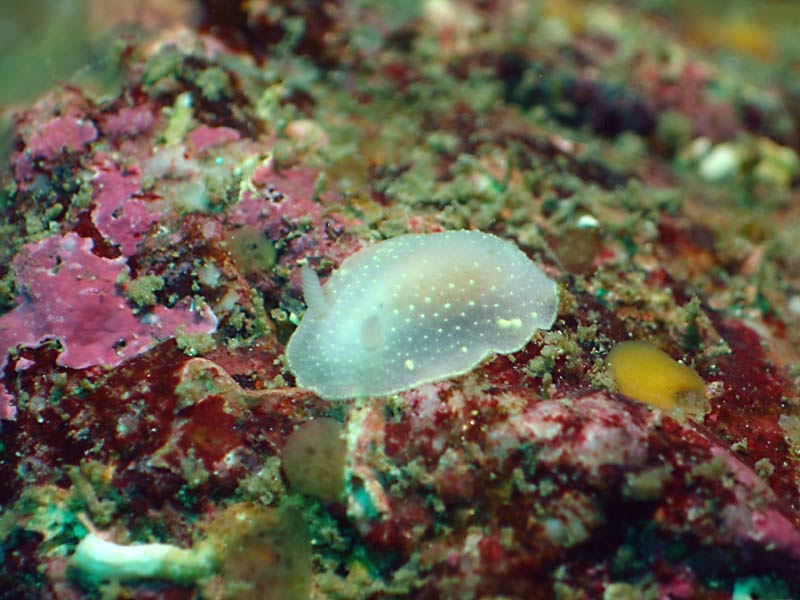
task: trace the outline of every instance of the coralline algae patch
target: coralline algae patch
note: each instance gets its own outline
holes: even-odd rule
[[[94,167],[96,174],[92,181],[94,190],[92,221],[97,229],[107,242],[116,245],[124,257],[132,256],[136,252],[137,244],[161,216],[157,210],[148,207],[148,203],[140,198],[132,197],[141,192],[141,174],[138,167],[130,165],[124,170],[107,156],[100,155],[95,157]]]
[[[124,260],[101,258],[92,253],[93,240],[71,233],[64,236],[54,236],[24,247],[16,257],[13,266],[21,294],[17,308],[0,318],[0,365],[5,365],[10,351],[17,346],[37,346],[47,339],[59,340],[63,348],[57,360],[58,365],[78,369],[99,365],[114,366],[126,359],[146,351],[162,340],[172,337],[180,330],[187,334],[211,333],[216,329],[217,319],[209,308],[193,309],[185,301],[172,308],[158,306],[145,315],[134,315],[117,286],[117,279],[128,270]],[[0,386],[0,400],[10,397]],[[4,416],[11,417],[7,408]]]
[[[305,272],[304,292],[308,308],[285,353],[298,384],[328,399],[391,394],[423,383],[466,373],[492,352],[506,354],[520,350],[538,329],[549,329],[555,320],[558,308],[557,286],[512,243],[477,231],[455,231],[436,234],[402,236],[373,245],[346,259],[322,288],[311,270]]]

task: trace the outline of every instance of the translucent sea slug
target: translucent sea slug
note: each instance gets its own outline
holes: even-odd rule
[[[554,323],[558,308],[557,286],[513,243],[479,231],[456,231],[432,234],[406,235],[377,243],[347,258],[322,288],[314,271],[303,268],[303,289],[308,309],[285,350],[288,364],[299,386],[310,389],[325,399],[388,395],[428,382],[453,377],[471,370],[491,353],[512,353],[524,347],[537,329],[548,329]]]

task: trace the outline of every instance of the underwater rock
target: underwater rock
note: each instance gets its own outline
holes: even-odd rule
[[[11,598],[113,596],[133,598],[264,597],[435,599],[670,598],[800,597],[798,564],[800,412],[798,397],[800,256],[798,244],[797,94],[788,65],[792,48],[775,48],[786,59],[756,66],[725,49],[705,50],[684,28],[690,16],[629,3],[589,7],[569,1],[544,5],[446,0],[424,3],[200,2],[198,21],[158,31],[145,40],[117,34],[113,61],[121,70],[102,91],[77,79],[28,106],[2,107],[8,158],[0,187],[0,382],[0,506],[0,594]],[[311,270],[330,286],[352,258],[397,239],[458,231],[507,242],[524,262],[535,256],[550,292],[558,279],[558,319],[531,336],[528,330],[456,378],[393,387],[391,396],[330,402],[311,391],[286,344],[303,329],[303,280]],[[73,575],[68,559],[87,535],[83,513],[120,546],[155,544],[186,549],[216,538],[214,574],[180,585],[173,581],[86,582]],[[697,403],[651,407],[619,393],[606,365],[612,347],[645,339],[696,372]],[[749,149],[735,177],[703,179],[692,161],[693,139]],[[413,332],[432,337],[420,323],[425,294],[414,306]],[[406,355],[390,368],[416,372],[422,361]],[[431,271],[426,282],[447,284],[449,272]],[[791,2],[777,24],[798,22]],[[531,282],[518,279],[507,286],[517,297]],[[515,330],[511,311],[493,322]],[[646,368],[636,368],[649,387],[658,382]],[[331,382],[349,375],[333,368]],[[446,262],[467,256],[451,250]]]
[[[582,588],[592,572],[614,577],[624,554],[628,573],[656,572],[653,587],[665,591],[682,577],[686,565],[693,569],[696,586],[712,585],[714,577],[729,575],[756,575],[770,564],[791,581],[798,577],[797,558],[800,554],[800,531],[786,515],[784,502],[726,447],[692,424],[681,424],[665,414],[616,395],[600,393],[542,401],[525,391],[488,393],[430,385],[404,394],[400,421],[386,422],[377,403],[350,423],[348,461],[350,514],[372,548],[405,556],[414,549],[425,548],[422,559],[427,569],[442,576],[429,578],[422,597],[479,597],[489,592],[518,598],[553,585],[552,570],[572,552],[571,568],[558,580]],[[401,492],[381,483],[399,475],[405,481]],[[603,549],[578,558],[574,551],[581,547]],[[426,410],[435,401],[435,426]],[[715,556],[713,570],[706,570],[711,553]]]

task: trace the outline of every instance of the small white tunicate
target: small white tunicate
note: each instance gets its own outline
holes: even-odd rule
[[[287,363],[298,384],[327,399],[387,395],[468,372],[492,353],[508,354],[523,349],[537,329],[550,329],[558,312],[557,285],[512,242],[479,231],[454,231],[434,234],[406,235],[377,243],[347,258],[322,288],[312,270],[304,266],[302,278],[308,309],[286,348]],[[431,310],[417,311],[417,306],[431,304]],[[343,368],[341,360],[346,358],[349,366]],[[441,286],[443,276],[447,278],[447,285]]]

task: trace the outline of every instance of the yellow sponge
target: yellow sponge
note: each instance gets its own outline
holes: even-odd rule
[[[636,400],[664,409],[673,409],[682,394],[689,392],[704,392],[705,384],[702,378],[692,369],[674,360],[667,354],[649,342],[639,341],[629,341],[617,344],[611,351],[607,358],[608,365],[617,387],[620,392]]]

